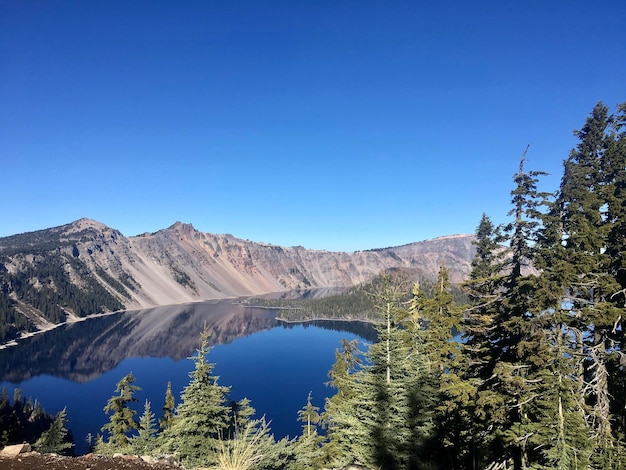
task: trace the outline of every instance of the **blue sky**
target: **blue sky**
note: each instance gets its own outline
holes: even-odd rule
[[[346,251],[399,245],[449,234],[473,233],[484,211],[496,222],[506,222],[513,176],[526,145],[530,144],[527,168],[550,172],[541,189],[557,189],[564,160],[576,142],[573,135],[599,100],[612,107],[626,100],[626,1],[547,1],[248,1],[49,1],[1,0],[0,9],[0,237],[65,224],[82,217],[97,219],[129,236],[163,229],[178,220],[194,224],[198,230],[286,246]]]

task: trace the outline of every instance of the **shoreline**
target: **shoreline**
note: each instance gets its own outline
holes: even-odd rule
[[[135,312],[163,307],[184,305],[215,301],[226,301],[231,300],[245,308],[256,308],[270,310],[301,310],[301,307],[276,307],[260,305],[250,305],[245,303],[245,299],[251,299],[274,294],[280,294],[287,291],[278,291],[244,296],[224,297],[220,297],[194,300],[190,301],[175,302],[170,304],[146,306],[142,307],[133,307],[121,310],[90,314],[81,318],[68,312],[66,321],[22,334],[19,337],[0,344],[0,350],[17,346],[22,341],[40,334],[51,331],[61,326],[69,325],[95,318],[124,313]],[[320,318],[301,320],[289,320],[275,317],[276,320],[286,323],[305,323],[315,321],[357,321],[375,323],[371,320],[354,319]]]
[[[40,334],[51,331],[61,326],[78,323],[89,319],[118,314],[133,310],[119,310],[117,311],[92,314],[82,317],[72,316],[65,321],[48,327],[25,333],[22,333],[19,338],[16,338],[5,343],[0,344],[0,350],[1,350],[16,346],[22,341]]]
[[[298,320],[294,320],[284,319],[279,317],[275,317],[275,320],[285,323],[308,323],[318,321],[327,321],[350,322],[359,322],[366,323],[377,324],[377,322],[373,320],[369,319],[342,318],[323,318],[325,317],[318,318]]]

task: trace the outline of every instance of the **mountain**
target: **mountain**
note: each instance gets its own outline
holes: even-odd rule
[[[350,286],[367,281],[382,271],[391,268],[408,268],[418,271],[422,276],[435,277],[441,263],[449,268],[451,282],[460,282],[468,276],[474,252],[473,235],[453,235],[401,246],[346,253],[306,249],[300,246],[285,247],[242,240],[227,234],[213,234],[200,232],[191,225],[178,222],[163,230],[126,238],[122,233],[99,222],[88,219],[81,219],[72,223],[58,227],[0,238],[0,342],[15,336],[22,331],[46,328],[64,321],[108,311],[144,308],[202,300],[254,295],[307,288]]]

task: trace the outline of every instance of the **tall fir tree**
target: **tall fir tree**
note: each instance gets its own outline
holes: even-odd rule
[[[295,460],[290,467],[294,470],[304,470],[323,467],[323,456],[321,444],[324,439],[320,434],[318,428],[321,418],[319,411],[319,407],[313,406],[311,393],[309,393],[306,404],[302,409],[298,411],[298,421],[302,423],[302,435],[294,442],[294,448]]]
[[[134,385],[135,379],[131,371],[116,384],[116,391],[117,395],[111,397],[104,408],[104,412],[110,415],[109,422],[102,427],[102,431],[108,432],[110,437],[107,443],[109,450],[113,452],[125,452],[129,444],[129,434],[138,428],[138,422],[135,418],[136,412],[129,405],[137,401],[134,395],[136,391],[142,390],[139,386]],[[103,451],[101,445],[99,450]]]
[[[161,450],[168,453],[175,453],[185,465],[198,466],[208,466],[217,464],[217,453],[221,445],[219,441],[225,438],[229,425],[227,398],[230,388],[218,384],[218,377],[213,375],[214,364],[208,363],[206,357],[210,350],[209,343],[209,334],[206,330],[202,333],[200,347],[190,359],[194,361],[195,368],[190,374],[190,382],[182,392],[180,402],[176,408],[175,416],[170,427],[165,429],[161,435]]]
[[[433,289],[433,298],[427,298],[417,283],[413,287],[409,311],[411,315],[407,328],[410,332],[414,328],[422,343],[421,347],[426,358],[427,369],[437,393],[434,412],[435,430],[432,441],[428,446],[431,460],[439,463],[443,468],[463,466],[471,436],[468,432],[471,428],[471,421],[467,411],[468,398],[476,391],[467,381],[462,380],[463,363],[461,345],[455,335],[459,335],[462,325],[464,306],[454,303],[447,267],[440,265],[438,277]]]
[[[477,390],[470,409],[477,427],[473,434],[484,442],[473,451],[475,465],[511,465],[516,469],[523,469],[532,464],[539,464],[536,447],[530,444],[541,419],[534,411],[535,402],[545,384],[538,377],[551,355],[541,325],[542,312],[537,307],[533,294],[538,279],[529,271],[535,256],[535,245],[540,226],[540,207],[545,203],[547,195],[537,190],[537,181],[542,172],[528,172],[524,170],[526,151],[521,159],[519,170],[514,177],[515,187],[511,195],[513,221],[500,229],[494,228],[484,216],[477,231],[477,256],[473,264],[474,270],[467,283],[474,305],[468,309],[466,316],[464,354],[467,359],[466,378]],[[506,240],[510,249],[505,252],[497,245]]]
[[[159,429],[161,432],[170,427],[174,416],[175,408],[175,399],[171,389],[171,382],[168,382],[165,395],[164,404],[162,408],[162,415],[158,422],[159,426]]]
[[[144,406],[144,410],[138,422],[138,433],[130,438],[130,442],[132,453],[138,455],[152,455],[157,446],[157,436],[158,430],[155,416],[151,409],[150,401],[146,400]]]
[[[623,287],[619,280],[622,235],[624,227],[621,190],[626,170],[619,130],[619,117],[609,115],[608,107],[599,102],[594,108],[581,130],[574,132],[580,141],[564,163],[564,172],[555,202],[546,216],[546,231],[540,242],[542,256],[538,264],[542,269],[546,287],[553,295],[554,308],[559,317],[559,323],[566,326],[575,340],[575,357],[579,358],[577,371],[578,393],[590,408],[584,410],[594,444],[593,465],[598,468],[618,467],[626,464],[623,445],[619,441],[611,413],[615,402],[611,393],[613,385],[620,387],[613,378],[620,375],[620,367],[613,366],[619,362],[621,322],[624,314]]]
[[[325,412],[325,420],[330,423],[327,448],[344,450],[342,460],[331,462],[343,465],[352,462],[367,466],[388,469],[407,469],[420,468],[424,462],[425,446],[431,436],[433,425],[432,419],[434,391],[427,369],[419,338],[414,331],[405,327],[411,314],[400,305],[404,293],[401,287],[388,278],[384,278],[381,290],[375,294],[380,315],[380,321],[377,325],[378,339],[365,354],[365,363],[355,372],[346,377],[351,390],[340,400],[329,399]],[[340,359],[331,372],[346,370],[345,361]]]
[[[610,273],[616,282],[617,291],[610,295],[609,299],[615,307],[622,310],[611,331],[610,341],[616,346],[607,353],[607,367],[609,374],[609,394],[612,398],[610,411],[613,418],[613,433],[621,444],[626,443],[626,343],[625,339],[626,295],[626,102],[617,106],[617,110],[613,115],[607,148],[604,155],[602,168],[604,173],[605,184],[603,189],[606,203],[606,221],[609,227],[606,249]]]
[[[335,361],[329,373],[330,381],[326,384],[336,390],[335,394],[325,400],[324,410],[321,416],[323,426],[326,430],[326,440],[322,448],[324,460],[329,467],[340,467],[356,461],[364,461],[369,445],[365,428],[357,416],[357,409],[360,398],[362,396],[360,378],[363,373],[363,352],[359,349],[358,340],[349,341],[344,339],[340,348],[335,351]]]

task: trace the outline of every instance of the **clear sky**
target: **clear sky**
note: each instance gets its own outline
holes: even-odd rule
[[[526,145],[530,144],[527,169],[551,172],[541,189],[557,190],[564,160],[576,142],[571,131],[580,128],[598,100],[612,107],[626,100],[626,1],[406,1],[330,0],[318,1],[0,0],[0,237],[55,226],[88,216],[130,235],[160,230],[180,219],[207,233],[231,233],[240,238],[286,246],[346,251],[393,246],[450,234],[473,233],[484,211],[497,223],[506,221],[513,176]]]

